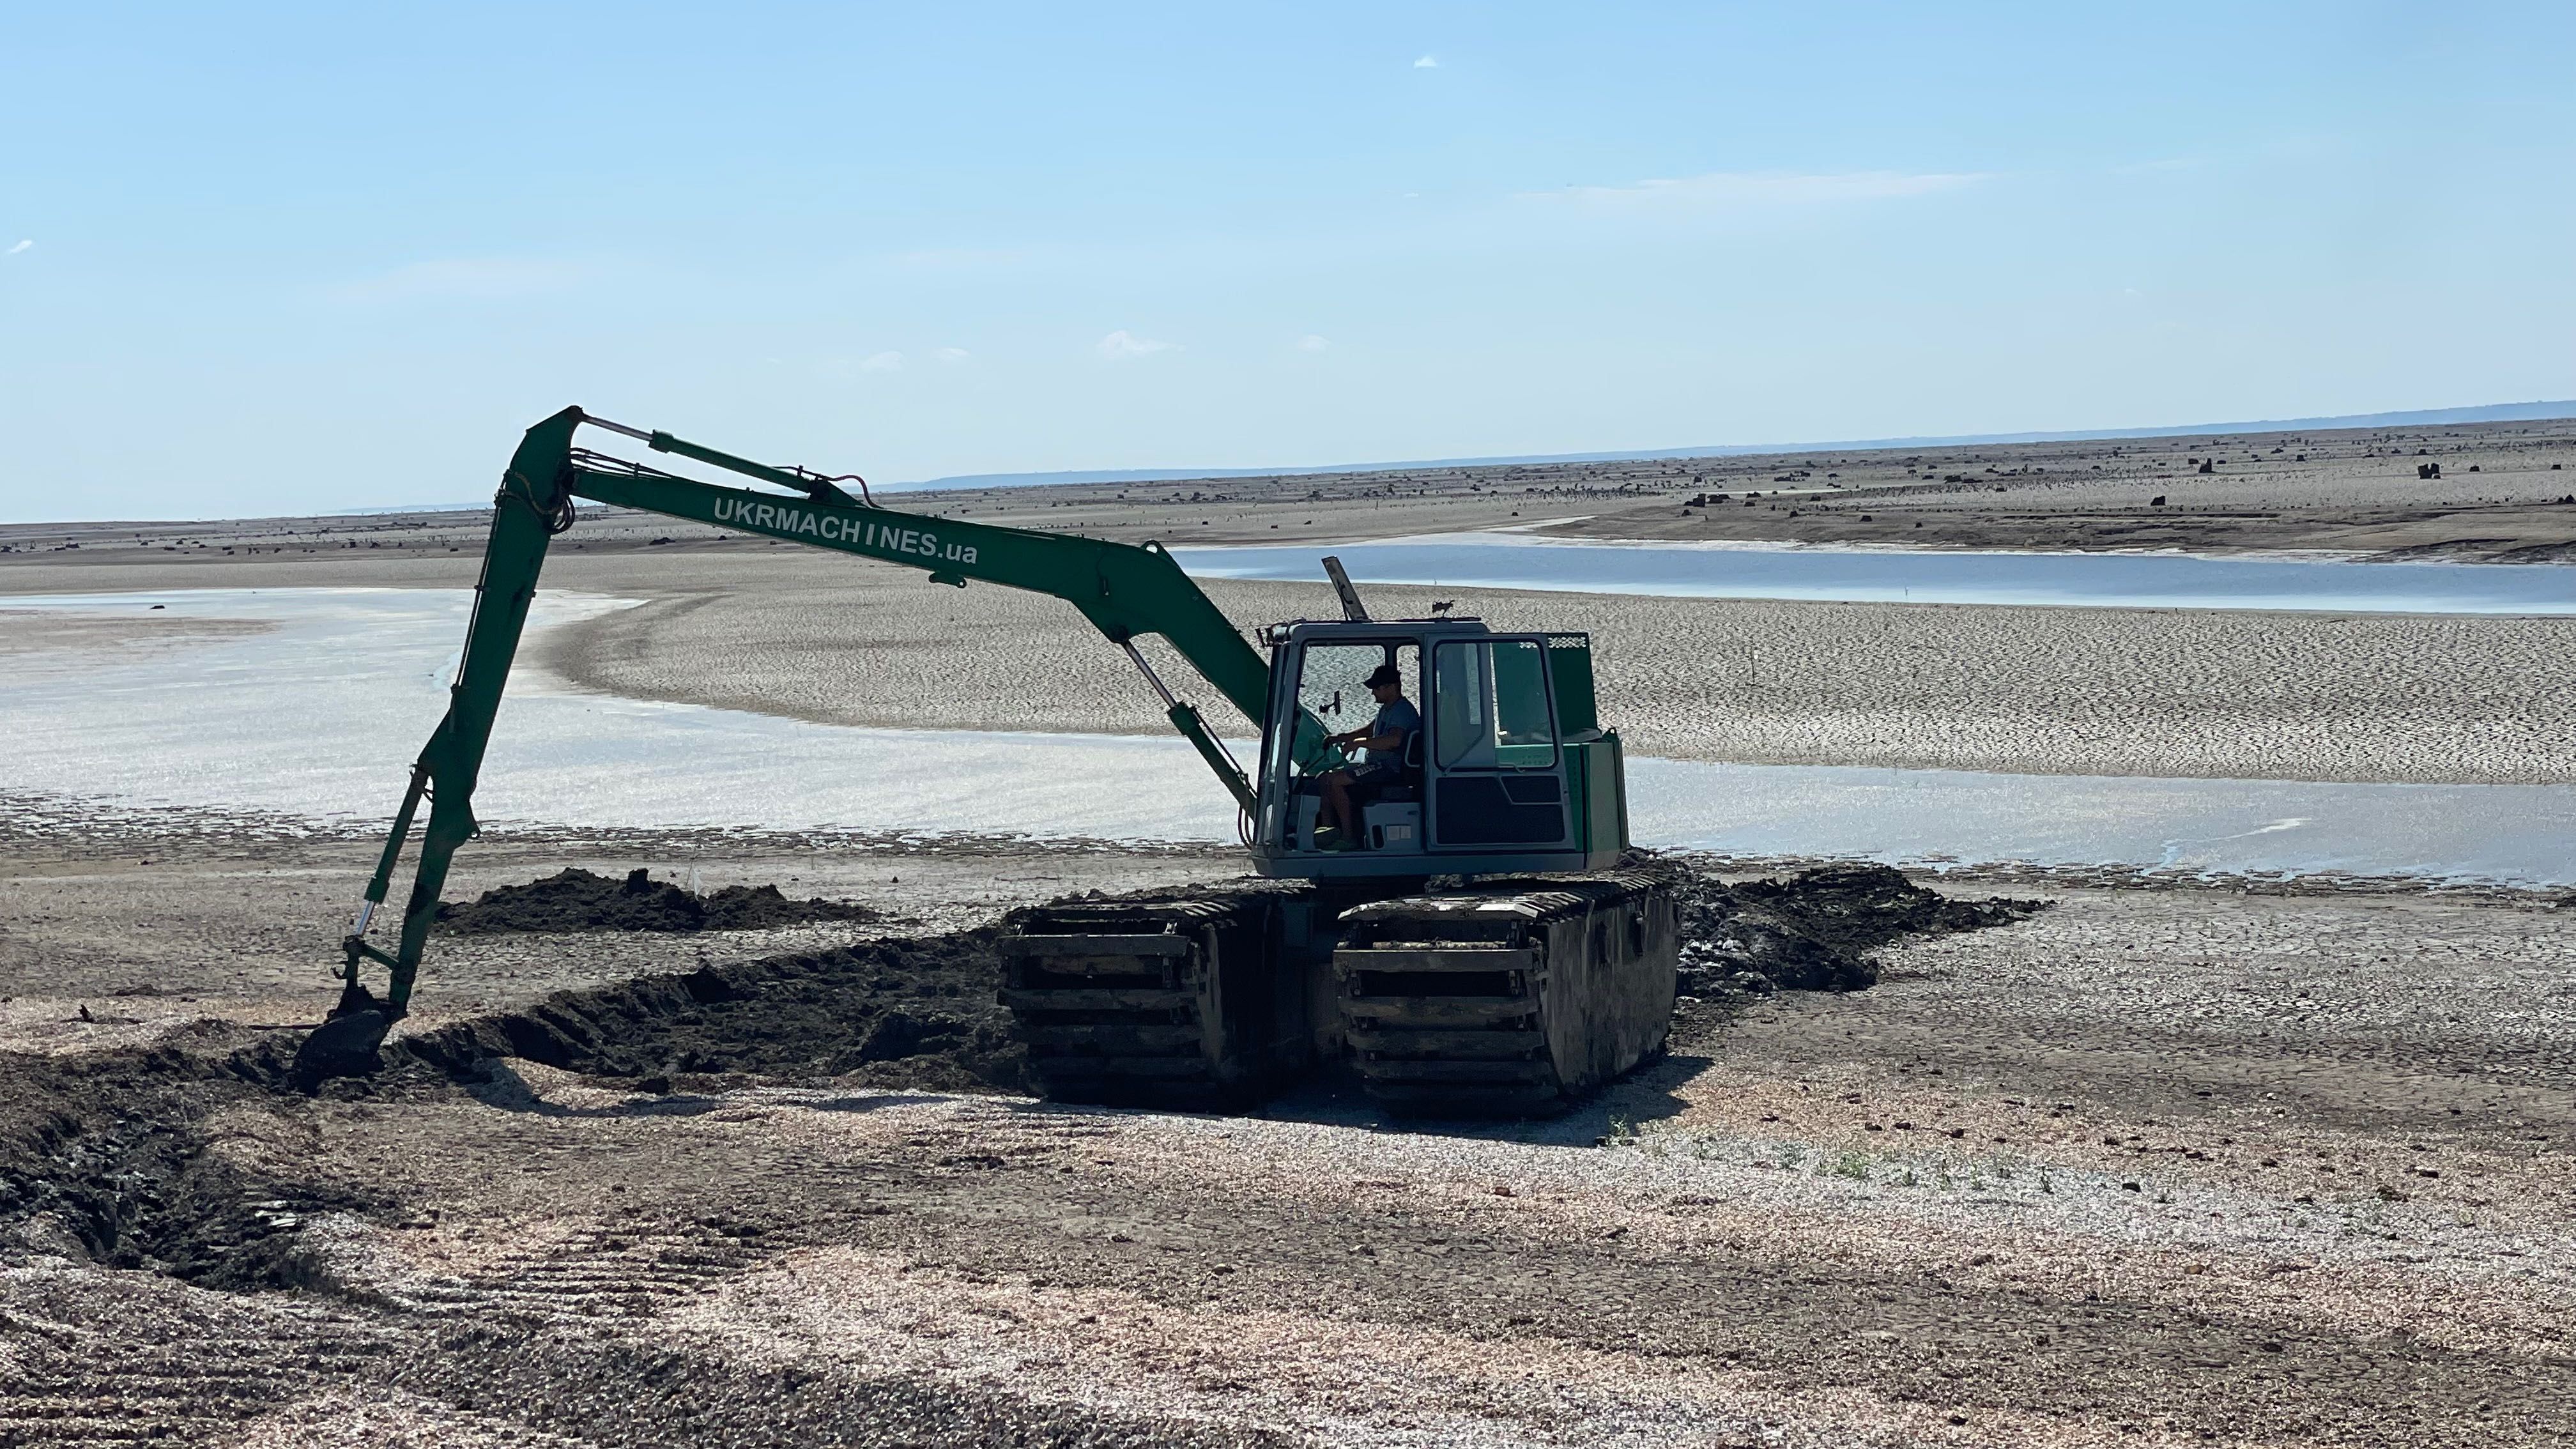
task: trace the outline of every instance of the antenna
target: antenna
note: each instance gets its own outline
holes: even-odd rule
[[[1338,557],[1326,555],[1321,562],[1339,597],[1347,622],[1369,622],[1369,616],[1364,605]]]

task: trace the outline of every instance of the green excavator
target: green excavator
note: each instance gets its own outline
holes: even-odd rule
[[[1660,1051],[1676,988],[1676,910],[1657,877],[1618,868],[1628,842],[1621,742],[1596,719],[1590,643],[1582,633],[1496,631],[1469,617],[1374,621],[1336,561],[1324,560],[1344,617],[1237,630],[1164,549],[908,513],[875,505],[863,479],[759,463],[569,408],[529,428],[503,476],[450,707],[422,751],[343,950],[341,999],[297,1053],[307,1081],[372,1070],[389,1029],[405,1015],[454,852],[478,830],[471,799],[551,538],[572,527],[579,498],[918,568],[936,584],[999,584],[1062,598],[1129,658],[1239,808],[1241,833],[1260,879],[1144,898],[1024,909],[1004,922],[1002,1002],[1017,1016],[1041,1090],[1051,1099],[1223,1110],[1255,1102],[1322,1062],[1347,1058],[1380,1104],[1411,1115],[1544,1113]],[[1250,776],[1136,646],[1159,635],[1262,736]],[[1355,784],[1343,748],[1371,732],[1365,701],[1391,678],[1421,723],[1371,740],[1383,753]],[[767,486],[723,486],[576,445],[585,426]],[[389,952],[368,939],[424,800],[430,805],[397,938]],[[385,973],[381,995],[365,983],[370,965]]]

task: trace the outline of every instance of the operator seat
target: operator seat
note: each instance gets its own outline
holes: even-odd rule
[[[1401,760],[1401,773],[1396,780],[1378,789],[1371,797],[1372,803],[1418,803],[1422,797],[1423,773],[1422,741],[1425,731],[1418,727],[1408,732]]]

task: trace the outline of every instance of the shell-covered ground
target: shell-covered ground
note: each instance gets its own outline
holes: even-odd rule
[[[1227,860],[1064,849],[631,838],[493,842],[457,894],[583,866],[865,902],[884,918],[742,931],[442,935],[414,1040],[377,1080],[299,1095],[260,1073],[328,995],[318,972],[364,843],[208,833],[150,848],[14,841],[0,920],[8,1265],[0,1270],[0,1442],[420,1445],[1148,1444],[2545,1444],[2576,1438],[2576,1177],[2576,984],[2558,907],[2537,897],[2011,885],[2056,904],[2019,920],[1877,946],[1867,989],[1774,992],[1705,975],[1668,1057],[1563,1119],[1515,1126],[1395,1128],[1329,1079],[1240,1119],[1071,1108],[996,1092],[949,1037],[818,1063],[764,1038],[671,1074],[650,1056],[456,1050],[495,1021],[545,1018],[568,990],[665,1001],[661,1042],[720,1040],[720,1019],[684,1024],[687,972],[813,1004],[858,979],[926,1020],[945,979],[920,952],[1025,899],[1217,877]],[[267,945],[206,952],[261,921]]]

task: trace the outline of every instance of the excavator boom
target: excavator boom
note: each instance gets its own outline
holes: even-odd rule
[[[851,499],[835,487],[800,499],[708,484],[577,450],[565,461],[565,488],[581,497],[919,568],[937,582],[982,581],[1058,597],[1071,603],[1114,644],[1152,633],[1164,637],[1257,728],[1268,705],[1269,664],[1157,543],[1137,545],[904,513]],[[731,457],[657,432],[644,435],[648,446],[787,487],[812,490],[820,480]]]
[[[1262,724],[1270,693],[1270,666],[1158,544],[1135,545],[904,513],[850,496],[837,479],[753,462],[662,433],[630,428],[568,408],[528,429],[506,470],[498,494],[465,650],[445,714],[415,763],[409,787],[344,947],[343,992],[330,1020],[305,1040],[298,1059],[307,1078],[361,1069],[406,1007],[454,852],[477,832],[472,796],[550,540],[571,525],[577,497],[920,568],[938,583],[981,581],[1061,597],[1128,653],[1167,705],[1167,718],[1189,739],[1246,813],[1255,807],[1252,787],[1189,703],[1176,699],[1133,645],[1140,635],[1161,635],[1254,726]],[[575,431],[587,423],[644,442],[652,451],[683,457],[800,494],[792,496],[707,483],[574,446]],[[420,803],[431,805],[395,948],[387,953],[366,939],[374,910],[384,902]],[[386,968],[386,992],[379,998],[362,983],[362,965],[371,961]]]

